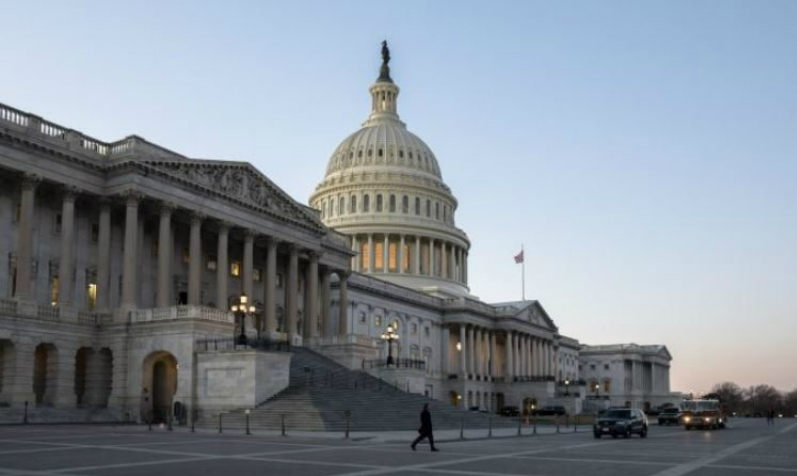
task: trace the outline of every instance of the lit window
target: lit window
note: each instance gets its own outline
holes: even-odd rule
[[[190,261],[190,256],[189,249],[188,247],[184,247],[182,250],[182,262],[188,264]]]
[[[382,242],[376,242],[374,245],[375,252],[374,261],[374,265],[376,269],[381,270],[384,266],[384,246]]]
[[[375,316],[374,321],[376,327],[381,328],[382,324],[382,317],[380,316]]]
[[[89,310],[93,310],[96,306],[97,292],[97,283],[89,283],[87,286],[87,290],[88,306]]]
[[[218,262],[217,264],[217,259],[215,255],[209,255],[208,258],[206,266],[207,270],[212,271],[213,271],[217,270]]]
[[[230,267],[230,274],[233,276],[239,276],[241,272],[241,265],[240,261],[235,260],[231,262]]]
[[[59,279],[58,275],[52,275],[50,279],[50,298],[52,306],[57,306],[59,299]]]
[[[253,271],[253,280],[256,282],[261,282],[262,280],[262,272],[260,268],[254,268]]]
[[[368,243],[363,243],[360,245],[361,249],[360,251],[361,253],[362,269],[367,270],[370,264],[370,254],[369,252]]]
[[[389,243],[388,250],[388,266],[389,270],[394,272],[397,271],[397,243]]]

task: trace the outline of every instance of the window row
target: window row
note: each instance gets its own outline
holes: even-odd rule
[[[323,219],[349,214],[364,213],[381,213],[385,212],[392,213],[414,214],[416,216],[423,216],[448,223],[453,223],[453,217],[450,208],[447,204],[418,197],[412,199],[409,195],[398,196],[394,194],[387,195],[379,194],[375,195],[373,207],[370,194],[362,195],[362,202],[358,204],[358,195],[352,195],[348,198],[340,196],[335,199],[324,200],[320,205],[321,217]]]
[[[421,168],[428,168],[437,173],[435,161],[426,154],[417,151],[407,150],[400,148],[396,151],[391,147],[385,148],[381,147],[364,149],[362,147],[356,150],[351,149],[338,155],[336,160],[338,167],[345,167],[363,161],[354,159],[364,159],[365,158],[367,162],[374,158],[383,159],[386,157],[390,160],[395,160],[397,158],[406,165],[414,165]]]

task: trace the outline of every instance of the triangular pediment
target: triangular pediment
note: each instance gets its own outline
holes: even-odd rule
[[[204,189],[216,195],[306,227],[325,234],[326,229],[315,214],[311,210],[297,202],[249,163],[190,159],[179,160],[145,160],[141,162],[170,177],[181,181],[190,186]]]
[[[528,303],[525,307],[521,308],[514,317],[519,319],[549,330],[553,332],[559,331],[557,327],[544,309],[539,303],[538,301],[533,301]]]

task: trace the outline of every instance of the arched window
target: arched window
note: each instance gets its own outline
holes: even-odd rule
[[[399,158],[403,158],[404,157],[403,153],[403,149],[399,149],[398,154],[399,154]]]
[[[429,218],[431,217],[431,202],[428,198],[426,201],[426,217]]]
[[[444,205],[443,208],[443,221],[447,223],[447,205]]]
[[[378,150],[378,155],[379,157],[383,157],[383,150],[384,149],[380,148]]]
[[[339,215],[341,215],[345,214],[345,199],[344,197],[340,197],[339,200]]]
[[[418,215],[418,217],[421,213],[421,201],[419,197],[416,197],[415,200],[415,215]]]
[[[409,212],[409,197],[405,195],[404,195],[402,199],[402,212],[406,214]]]
[[[357,213],[357,197],[353,194],[350,198],[350,213],[355,214],[353,213]]]
[[[369,158],[372,157],[373,153],[373,150],[371,149],[369,149],[367,153]]]
[[[389,200],[389,212],[394,213],[396,210],[396,196],[391,194]]]
[[[363,200],[363,212],[366,213],[370,212],[370,196],[368,195],[364,195]]]
[[[362,150],[359,150],[358,153],[358,158],[362,158]]]
[[[435,219],[438,220],[440,219],[440,204],[439,202],[435,202]]]
[[[376,212],[382,212],[383,204],[382,195],[380,194],[379,193],[376,197]]]

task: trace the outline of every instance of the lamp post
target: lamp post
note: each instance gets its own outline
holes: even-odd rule
[[[240,333],[237,338],[237,345],[247,345],[247,337],[245,331],[245,320],[248,315],[255,313],[256,309],[253,305],[249,305],[247,294],[242,294],[238,299],[238,303],[231,305],[231,311],[235,314],[236,320],[240,322]]]
[[[399,340],[399,335],[394,330],[392,325],[388,325],[386,331],[381,335],[381,339],[387,342],[388,348],[388,355],[386,363],[387,367],[393,363],[392,350],[392,342]]]
[[[600,398],[599,391],[600,393],[600,387],[599,383],[595,383],[594,388],[596,394],[596,398]]]
[[[569,397],[569,390],[570,382],[569,378],[566,378],[564,382],[564,383],[566,390],[566,396]]]

